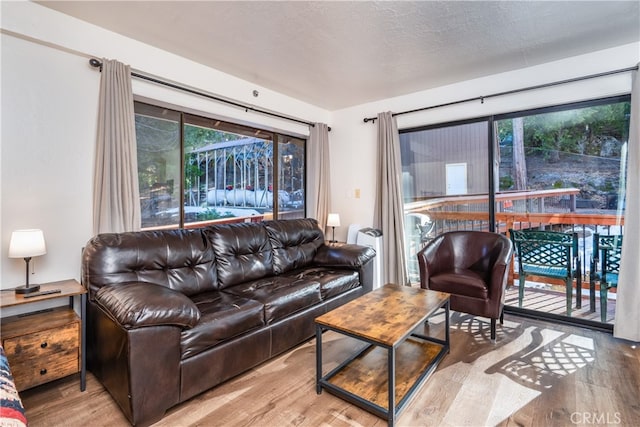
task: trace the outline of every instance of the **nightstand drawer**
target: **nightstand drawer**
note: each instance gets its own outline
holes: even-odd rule
[[[64,351],[70,348],[78,349],[79,343],[79,320],[60,327],[27,334],[20,336],[4,339],[3,344],[7,355],[12,363],[17,363],[24,362],[30,359],[49,356],[53,353]]]
[[[79,371],[79,320],[59,327],[5,339],[3,344],[12,369],[17,388],[19,391],[56,379],[75,373]]]
[[[17,363],[11,365],[17,390],[20,391],[79,372],[78,348],[74,348],[62,353],[57,353],[52,357],[42,357],[27,363]]]

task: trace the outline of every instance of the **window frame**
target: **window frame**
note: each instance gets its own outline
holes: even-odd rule
[[[161,103],[155,104],[147,100],[135,99],[134,104],[134,115],[140,114],[161,119],[162,117],[155,113],[159,110],[166,110],[178,115],[179,135],[180,177],[179,190],[179,220],[177,224],[145,226],[141,225],[141,230],[197,228],[212,224],[228,222],[223,219],[189,222],[185,222],[185,137],[185,125],[205,127],[217,131],[259,138],[270,142],[273,147],[271,162],[273,168],[271,174],[272,184],[272,191],[274,199],[270,214],[275,219],[279,218],[280,212],[280,204],[276,201],[279,196],[280,184],[278,178],[280,174],[279,147],[280,141],[289,138],[302,142],[302,158],[304,163],[302,181],[302,187],[304,191],[303,204],[303,216],[306,217],[307,213],[306,195],[307,191],[307,161],[308,137],[290,134],[284,132],[262,128],[254,124],[250,125],[231,121],[227,118],[221,118],[208,116],[204,113],[199,113],[173,106],[166,106]],[[208,126],[211,122],[214,126]]]

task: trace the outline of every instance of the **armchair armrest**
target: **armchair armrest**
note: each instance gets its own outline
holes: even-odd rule
[[[507,285],[509,269],[513,255],[513,243],[509,240],[505,240],[503,245],[492,267],[491,275],[490,292],[497,292],[502,293],[504,299],[504,291]]]
[[[435,238],[430,242],[416,254],[418,261],[420,273],[420,280],[422,288],[428,289],[429,280],[430,276],[436,275],[441,271],[448,268],[454,264],[454,255],[452,249],[444,250],[440,248],[445,238],[441,235]]]
[[[375,250],[369,247],[352,244],[339,245],[341,246],[322,245],[319,247],[313,261],[315,265],[326,267],[343,267],[359,269],[366,264],[376,256]]]
[[[105,313],[125,329],[134,329],[149,326],[171,325],[186,328],[190,328],[196,325],[200,318],[200,313],[194,302],[182,293],[163,286],[145,282],[126,282],[101,287],[96,294],[95,302],[103,309]]]

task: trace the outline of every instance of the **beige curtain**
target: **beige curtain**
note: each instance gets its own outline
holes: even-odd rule
[[[617,294],[614,333],[614,337],[640,342],[640,80],[638,76],[638,71],[632,71],[632,86],[630,120],[630,125],[628,147],[628,156],[626,187],[626,201],[624,235],[619,280]]]
[[[98,124],[94,170],[93,219],[94,234],[113,232],[135,231],[140,229],[141,221],[138,180],[134,109],[130,67],[117,61],[103,59],[101,77]]]
[[[310,135],[307,145],[307,211],[307,216],[317,220],[321,230],[325,231],[330,201],[330,157],[328,134],[328,128],[326,124],[321,123],[317,123],[311,129]]]
[[[382,230],[383,237],[384,271],[384,283],[394,283],[404,285],[409,285],[405,248],[404,227],[404,214],[402,188],[402,172],[399,142],[399,136],[396,119],[392,116],[391,112],[379,113],[377,117],[378,135],[378,170],[376,190],[376,199],[374,211],[374,223],[376,227]]]

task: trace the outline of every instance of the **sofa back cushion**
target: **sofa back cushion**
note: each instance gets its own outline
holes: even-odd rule
[[[292,270],[306,267],[311,263],[318,249],[324,242],[324,234],[319,228],[316,219],[306,218],[304,219],[280,220],[263,222],[269,236],[273,250],[273,266],[275,274],[282,274]]]
[[[83,251],[82,270],[82,279],[92,299],[99,288],[108,284],[127,282],[147,282],[164,286],[190,296],[201,292],[215,290],[217,281],[214,254],[210,244],[200,230],[163,230],[119,233],[108,233],[97,235],[88,242]]]
[[[272,249],[265,227],[260,223],[237,223],[231,224],[214,225],[206,228],[204,232],[210,242],[216,257],[217,275],[219,288],[223,289],[241,283],[273,275]]]

